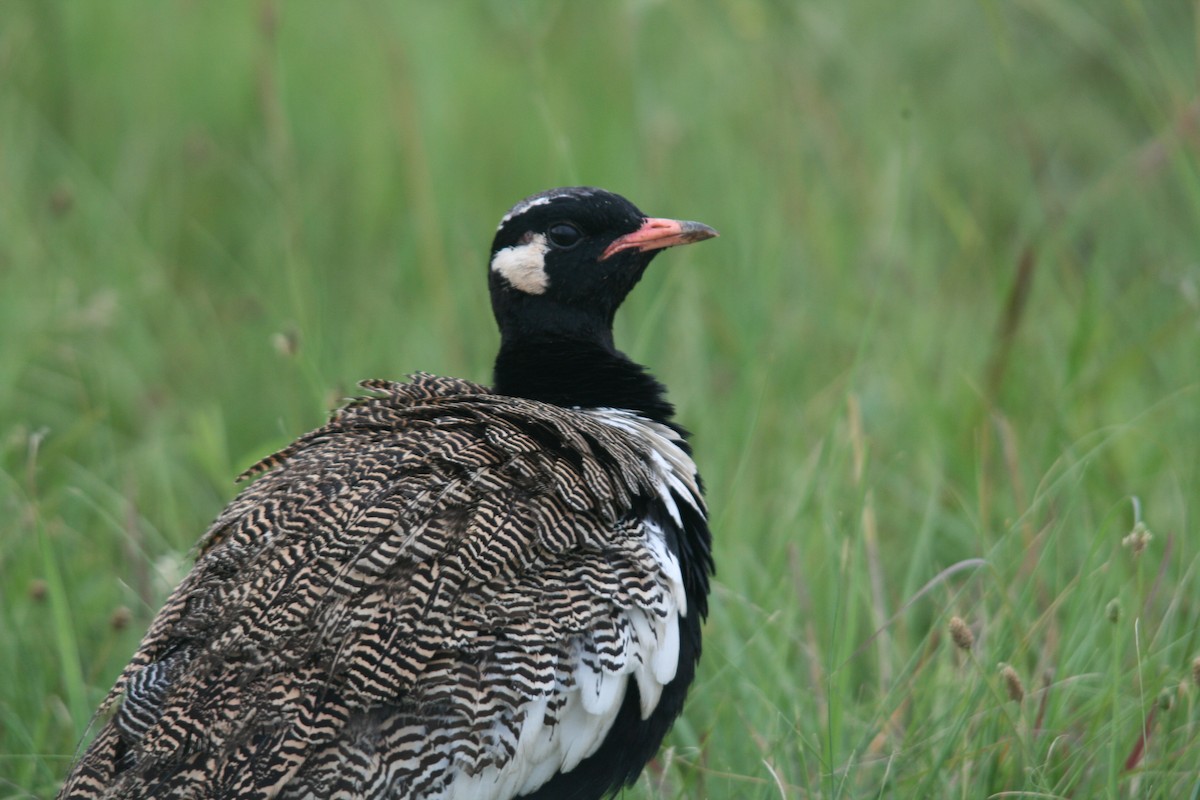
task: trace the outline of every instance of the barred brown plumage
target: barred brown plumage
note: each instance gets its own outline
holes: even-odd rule
[[[611,347],[611,313],[621,300],[578,291],[581,315],[601,308],[600,335],[585,336],[538,304],[563,303],[581,269],[636,270],[618,281],[627,293],[657,248],[715,235],[677,225],[663,234],[621,197],[588,188],[535,195],[504,218],[493,248],[493,301],[504,338],[495,388],[418,373],[407,383],[366,381],[369,396],[348,403],[324,425],[246,471],[254,481],[221,513],[201,540],[196,565],[168,600],[99,710],[109,718],[67,779],[62,798],[423,798],[600,797],[635,779],[678,713],[695,670],[712,564],[702,490],[683,432],[672,424],[659,384]],[[579,227],[590,248],[565,247],[574,273],[563,273],[553,243],[525,254],[516,243],[562,227],[564,219]],[[544,372],[522,392],[522,372],[533,362]],[[494,266],[519,263],[519,287]],[[523,329],[505,330],[514,301]]]

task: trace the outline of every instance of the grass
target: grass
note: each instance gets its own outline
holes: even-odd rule
[[[481,276],[495,219],[518,197],[556,184],[591,183],[624,192],[650,213],[701,219],[724,237],[662,258],[626,306],[618,340],[669,384],[709,485],[719,571],[698,683],[662,754],[629,798],[1200,797],[1200,537],[1200,101],[1196,92],[1200,18],[1183,0],[760,3],[749,0],[593,3],[360,4],[139,2],[106,4],[8,0],[0,17],[0,728],[0,797],[51,797],[102,697],[187,563],[189,548],[234,491],[234,474],[321,420],[358,380],[424,370],[486,380],[496,341]],[[969,651],[951,641],[953,616],[973,634]]]

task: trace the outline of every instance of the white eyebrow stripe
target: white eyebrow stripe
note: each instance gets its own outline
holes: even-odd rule
[[[548,204],[557,199],[565,197],[581,198],[594,196],[596,192],[590,188],[582,187],[567,187],[559,190],[552,190],[532,196],[518,203],[503,216],[497,229],[501,228],[512,219],[535,207]]]
[[[506,214],[502,218],[497,229],[502,228],[507,222],[532,208],[550,203],[557,195],[540,195],[526,200],[516,205]]]

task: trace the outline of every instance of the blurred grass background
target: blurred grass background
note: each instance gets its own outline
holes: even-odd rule
[[[880,3],[873,0],[368,3],[3,0],[0,24],[0,797],[51,797],[102,698],[243,468],[319,422],[360,380],[424,370],[487,381],[496,342],[484,282],[486,253],[497,218],[518,198],[551,186],[586,182],[624,193],[649,213],[704,220],[724,237],[660,259],[622,312],[618,341],[668,383],[709,485],[719,571],[699,679],[665,749],[630,798],[1154,797],[1200,797],[1200,536],[1200,94],[1197,89],[1198,4],[1181,0],[1041,0]],[[958,615],[974,636],[969,651],[953,645],[947,625]]]

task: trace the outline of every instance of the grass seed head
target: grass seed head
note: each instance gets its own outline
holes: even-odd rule
[[[1000,665],[1001,676],[1004,682],[1007,693],[1010,699],[1019,703],[1025,698],[1025,689],[1019,675],[1011,665],[1002,662]]]
[[[1135,558],[1139,557],[1144,551],[1153,537],[1152,533],[1148,529],[1143,522],[1138,521],[1131,532],[1122,539],[1122,546],[1130,550],[1132,554]]]
[[[966,622],[960,617],[954,616],[950,619],[949,626],[949,630],[955,646],[964,651],[970,651],[974,644],[974,636]]]
[[[297,355],[300,344],[299,334],[296,330],[288,330],[274,333],[271,337],[271,342],[273,347],[279,355],[286,357],[293,357]]]
[[[44,601],[48,593],[48,585],[46,581],[40,578],[30,581],[28,589],[28,595],[31,601],[35,602],[40,602]]]
[[[1193,659],[1192,666],[1192,680],[1195,685],[1200,686],[1200,656],[1198,656]]]
[[[109,620],[111,628],[116,631],[122,630],[128,626],[132,620],[132,612],[127,606],[118,606],[112,613]]]

